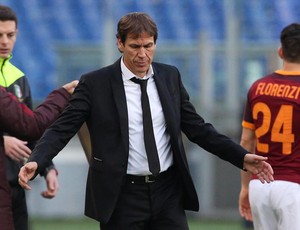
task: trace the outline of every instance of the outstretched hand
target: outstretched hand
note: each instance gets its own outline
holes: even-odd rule
[[[31,188],[28,184],[29,181],[35,174],[38,166],[36,162],[28,162],[22,167],[21,168],[19,172],[19,182],[20,186],[27,190],[30,190]]]
[[[265,161],[269,158],[265,157],[264,157],[249,153],[245,155],[244,160],[244,169],[245,169],[253,174],[255,174],[262,183],[266,183],[265,182],[269,183],[273,181],[274,181],[273,175],[274,173],[272,168],[270,164]]]

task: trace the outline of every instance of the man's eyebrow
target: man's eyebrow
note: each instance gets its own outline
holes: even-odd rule
[[[128,44],[131,46],[137,46],[141,47],[142,46],[146,46],[154,44],[154,42],[150,42],[145,44],[140,44],[134,43]]]

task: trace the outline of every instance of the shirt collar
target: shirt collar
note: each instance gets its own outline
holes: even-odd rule
[[[282,70],[278,70],[274,72],[282,75],[298,75],[296,76],[300,75],[300,71],[292,71]]]
[[[134,77],[141,79],[139,78],[141,77],[138,77],[128,69],[124,63],[123,58],[122,56],[121,61],[121,71],[124,78],[124,79],[129,80]],[[146,74],[147,75],[143,77],[143,79],[147,79],[153,76],[154,74],[154,72],[151,64]]]
[[[12,59],[12,56],[14,55],[10,54],[7,58],[4,59],[0,57],[0,63],[3,63],[4,61]]]

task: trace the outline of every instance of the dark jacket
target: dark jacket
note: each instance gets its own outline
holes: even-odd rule
[[[11,195],[8,182],[6,178],[5,165],[5,157],[2,132],[8,132],[17,137],[24,140],[35,140],[39,138],[45,130],[64,108],[70,96],[68,92],[64,89],[55,90],[54,92],[47,97],[46,101],[42,104],[33,112],[23,104],[19,103],[16,97],[6,91],[4,88],[0,87],[0,160],[0,230],[13,230],[12,214],[11,207]]]
[[[20,102],[24,103],[27,107],[31,109],[33,108],[31,92],[30,86],[27,78],[24,73],[10,62],[12,56],[11,54],[8,58],[4,59],[0,58],[0,86],[5,87],[7,91],[15,95]],[[11,186],[19,186],[18,181],[18,175],[20,168],[23,164],[15,161],[10,158],[6,155],[6,173],[7,179]],[[46,169],[41,172],[41,174],[46,176],[46,172],[48,172],[51,168],[55,168],[53,162],[50,162]],[[28,147],[33,150],[36,141],[32,141],[28,143]],[[10,135],[9,133],[4,135]]]
[[[68,142],[77,132],[82,125],[86,121],[91,136],[92,156],[87,181],[85,215],[104,223],[108,221],[114,209],[126,174],[129,150],[128,114],[125,93],[123,84],[119,59],[114,64],[96,71],[88,73],[82,76],[69,104],[64,112],[47,130],[34,149],[29,161],[36,161],[40,168],[54,157]],[[169,134],[178,176],[182,183],[183,191],[184,209],[195,210],[199,209],[197,194],[190,173],[182,139],[182,131],[193,142],[210,152],[242,169],[244,156],[247,151],[224,135],[219,134],[211,124],[206,123],[196,112],[194,107],[189,101],[189,96],[182,83],[180,75],[176,67],[158,63],[153,63],[154,77],[166,122],[167,130]]]

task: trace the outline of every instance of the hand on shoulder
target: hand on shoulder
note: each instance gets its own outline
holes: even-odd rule
[[[73,94],[74,90],[78,84],[79,81],[77,80],[73,80],[75,81],[72,81],[62,86],[64,88],[67,90],[69,94]]]

